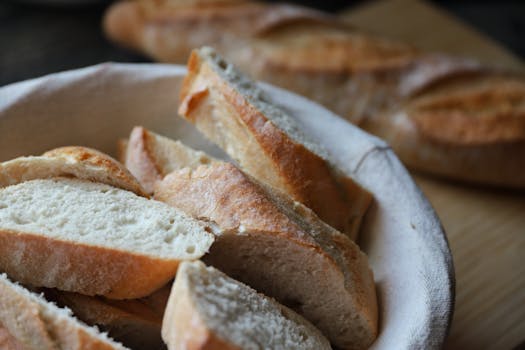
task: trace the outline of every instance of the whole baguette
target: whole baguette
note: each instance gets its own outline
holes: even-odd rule
[[[122,164],[109,156],[96,150],[85,147],[77,146],[72,146],[68,147],[63,147],[48,151],[41,156],[21,157],[8,161],[0,163],[0,188],[36,179],[45,179],[57,177],[74,177],[79,179],[102,183],[130,191],[142,196],[147,196],[146,192],[137,181]]]
[[[163,323],[162,334],[170,350],[185,349],[191,350],[220,349],[236,350],[245,349],[268,349],[283,350],[287,349],[316,350],[331,349],[330,344],[316,328],[294,312],[212,267],[207,267],[200,261],[181,264],[180,273],[176,279],[171,292]]]
[[[219,0],[203,3],[199,1],[159,1],[153,6],[144,2],[120,2],[109,8],[105,21],[106,34],[116,42],[133,47],[160,61],[183,63],[193,47],[213,45],[220,53],[254,78],[264,80],[302,94],[326,106],[358,126],[385,139],[407,165],[414,169],[464,181],[519,188],[525,188],[525,169],[519,166],[525,159],[525,74],[483,66],[474,59],[464,59],[420,51],[408,45],[367,34],[343,24],[340,19],[302,8],[284,11],[281,5],[265,4],[243,1],[226,4]],[[249,29],[250,23],[257,23]]]
[[[0,189],[0,269],[22,283],[40,287],[56,288],[88,295],[100,295],[116,299],[126,299],[142,297],[150,294],[161,287],[174,277],[180,261],[198,259],[207,252],[214,239],[205,226],[184,214],[162,203],[144,198],[127,191],[103,184],[74,179],[55,178],[28,181]]]
[[[6,274],[0,274],[0,323],[5,329],[10,337],[9,346],[16,344],[13,349],[38,350],[121,350],[127,349],[96,329],[87,326],[72,316],[69,310],[60,308],[40,296],[9,280]]]
[[[330,163],[328,154],[321,146],[310,140],[301,131],[292,118],[268,100],[255,84],[240,73],[209,47],[193,51],[188,64],[188,73],[184,80],[181,95],[180,115],[192,123],[209,138],[221,147],[249,174],[284,192],[313,210],[326,223],[356,239],[361,221],[371,202],[372,195]]]
[[[193,169],[187,168],[173,172],[155,185],[155,198],[176,207],[197,218],[217,224],[220,233],[205,258],[206,262],[260,291],[291,307],[314,324],[338,347],[344,349],[363,349],[370,345],[377,335],[377,306],[373,276],[368,266],[367,258],[349,238],[324,223],[309,209],[276,190],[257,182],[230,164],[218,162]]]

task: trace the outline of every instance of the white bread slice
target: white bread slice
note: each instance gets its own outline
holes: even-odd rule
[[[75,293],[59,291],[55,289],[45,289],[43,291],[47,300],[52,300],[60,306],[69,308],[77,318],[89,325],[96,326],[110,335],[114,339],[135,350],[152,350],[165,348],[161,336],[161,327],[164,310],[169,296],[165,294],[163,288],[162,293],[155,292],[152,296],[143,299],[121,300],[112,300],[101,297],[93,297]],[[163,299],[157,302],[164,305],[162,311],[151,306],[147,300]]]
[[[207,252],[214,239],[205,226],[181,212],[162,203],[138,196],[131,192],[106,185],[76,179],[56,178],[30,181],[0,189],[0,269],[22,283],[40,287],[56,288],[88,295],[102,295],[109,298],[126,299],[142,297],[150,294],[161,287],[174,277],[180,261],[197,259]]]
[[[121,155],[121,161],[138,180],[148,193],[153,193],[154,185],[156,181],[160,180],[166,175],[176,169],[180,168],[179,164],[173,164],[173,160],[176,159],[188,166],[194,167],[203,164],[208,164],[214,160],[203,152],[191,149],[186,147],[179,142],[154,133],[147,130],[142,127],[138,126],[133,129],[127,142],[121,140],[118,145]]]
[[[200,261],[182,263],[171,292],[162,327],[162,335],[170,350],[187,349],[197,350],[202,349],[286,349],[316,350],[331,349],[329,343],[315,327],[294,312],[212,267],[207,267]]]
[[[124,166],[109,156],[93,149],[77,146],[58,148],[47,152],[42,156],[20,157],[6,162],[0,163],[0,188],[30,180],[51,178],[58,177],[72,177],[80,179],[103,183],[130,191],[143,196],[147,196],[145,191]]]
[[[15,283],[11,282],[5,274],[0,274],[0,323],[6,330],[18,343],[25,350],[125,350],[125,347],[107,337],[104,333],[100,333],[97,329],[86,325],[74,318],[69,310],[60,308],[34,293]]]
[[[0,349],[5,350],[26,350],[26,348],[7,330],[0,322]]]
[[[328,155],[324,149],[307,138],[289,115],[268,101],[260,89],[221,58],[216,52],[208,47],[193,51],[188,64],[188,72],[182,87],[179,114],[196,125],[198,129],[219,146],[231,157],[237,161],[246,172],[280,190],[313,210],[321,219],[340,231],[355,239],[362,219],[371,202],[371,194],[335,167],[330,164]]]
[[[323,222],[309,209],[275,189],[258,182],[231,164],[218,161],[208,165],[202,165],[194,169],[186,168],[171,173],[155,186],[155,198],[176,207],[197,218],[217,224],[220,232],[204,260],[210,264],[239,280],[291,307],[313,323],[338,347],[344,349],[363,349],[370,345],[377,335],[377,305],[373,275],[369,268],[367,258],[350,239]]]

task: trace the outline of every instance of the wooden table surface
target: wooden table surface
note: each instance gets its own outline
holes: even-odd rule
[[[525,192],[508,191],[473,187],[414,174],[416,180],[436,210],[446,231],[453,256],[456,274],[456,304],[454,317],[450,333],[446,343],[445,349],[512,349],[525,341]],[[497,44],[450,16],[425,3],[413,0],[384,0],[346,12],[344,16],[355,25],[386,36],[411,42],[426,49],[476,57],[488,63],[497,62],[501,65],[523,70],[523,62]]]

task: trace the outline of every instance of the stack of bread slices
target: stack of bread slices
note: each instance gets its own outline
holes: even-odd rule
[[[377,337],[377,304],[373,276],[366,257],[355,242],[362,219],[373,197],[331,163],[329,154],[303,134],[290,116],[266,99],[260,90],[209,48],[193,51],[181,94],[180,113],[235,161],[233,165],[141,127],[134,127],[128,139],[119,141],[120,162],[96,150],[78,146],[58,148],[38,156],[17,158],[0,164],[0,349],[7,349],[330,349],[366,349]]]

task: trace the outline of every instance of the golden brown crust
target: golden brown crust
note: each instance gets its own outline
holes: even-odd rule
[[[42,156],[53,158],[62,158],[73,164],[77,164],[82,167],[100,169],[106,172],[105,176],[100,172],[98,177],[86,178],[91,181],[103,183],[130,191],[142,196],[148,197],[145,191],[139,183],[127,169],[119,162],[106,154],[90,148],[78,146],[67,146],[58,148],[45,152]]]
[[[408,114],[414,122],[418,130],[426,137],[439,143],[458,145],[477,145],[525,141],[525,80],[506,75],[485,73],[460,77],[456,77],[436,85],[410,100],[407,107]]]
[[[156,163],[154,154],[151,150],[151,143],[147,133],[143,127],[135,127],[131,133],[127,145],[127,150],[125,153],[125,158],[123,162],[133,175],[134,175],[149,194],[153,194],[154,183],[162,178],[162,170],[158,164]]]
[[[249,57],[255,59],[255,65],[260,65],[265,70],[283,70],[287,75],[294,74],[336,74],[340,76],[377,70],[397,69],[404,66],[417,56],[419,52],[411,46],[375,37],[371,35],[367,36],[352,29],[337,24],[337,20],[333,19],[330,23],[323,21],[306,20],[302,19],[274,26],[265,32],[254,37],[249,48],[241,52],[250,52]],[[237,60],[248,72],[252,72],[247,63]]]
[[[7,230],[0,230],[0,264],[3,270],[16,280],[30,285],[76,292],[88,295],[102,295],[109,298],[118,299],[127,299],[143,297],[150,294],[158,289],[175,276],[179,262],[175,260],[164,260],[112,249],[94,246],[73,242],[62,241],[30,233]]]
[[[155,185],[155,198],[178,208],[195,217],[218,224],[221,233],[205,258],[207,262],[259,290],[294,308],[308,318],[339,346],[351,348],[357,344],[368,345],[377,336],[377,309],[373,279],[368,267],[367,260],[354,243],[319,220],[313,212],[276,190],[257,182],[231,164],[217,162],[192,169],[188,168],[173,172]],[[309,271],[308,287],[315,290],[316,302],[309,299],[307,292],[298,290],[303,288],[296,285],[290,286],[290,280],[302,276],[299,272],[301,268]],[[313,306],[321,299],[325,308],[337,298],[338,309],[322,314]],[[349,310],[357,310],[352,325],[336,326]],[[330,290],[320,296],[316,293],[323,285],[325,278],[330,280]],[[281,263],[278,268],[268,267],[268,260]],[[349,341],[347,332],[361,335]],[[316,275],[318,270],[324,271],[321,276]],[[348,327],[340,334],[340,327]]]
[[[170,205],[174,206],[194,217],[216,222],[223,232],[236,232],[240,230],[285,236],[289,239],[297,240],[306,245],[316,245],[314,240],[307,235],[272,203],[263,189],[259,187],[246,175],[230,163],[217,163],[209,166],[202,166],[193,170],[186,168],[172,173],[156,186],[155,198]]]
[[[226,80],[222,78],[198,52],[194,51],[188,63],[188,73],[183,83],[179,113],[187,119],[193,122],[211,138],[238,160],[243,168],[256,177],[283,191],[313,210],[320,218],[337,229],[348,234],[354,239],[358,233],[355,225],[355,217],[362,217],[371,200],[370,194],[356,184],[352,189],[355,193],[346,193],[350,188],[347,183],[353,181],[343,176],[340,180],[326,161],[309,150],[303,145],[293,140],[273,123]],[[211,125],[217,119],[228,128],[220,127],[215,131]],[[363,199],[358,205],[349,201],[348,195]],[[239,150],[238,154],[234,154],[235,147]]]
[[[138,126],[133,128],[128,142],[126,142],[126,149],[122,151],[124,157],[123,162],[130,171],[147,191],[152,195],[154,188],[154,184],[170,172],[176,169],[187,167],[193,167],[203,164],[207,164],[215,160],[211,157],[207,156],[205,153],[188,148],[178,141],[174,141]]]

